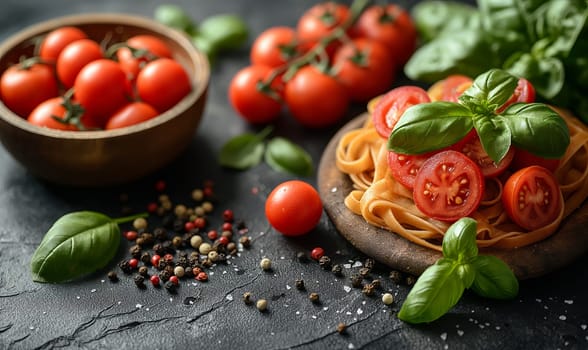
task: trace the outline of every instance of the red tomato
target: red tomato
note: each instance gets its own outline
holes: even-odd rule
[[[292,28],[283,26],[279,26],[269,28],[260,34],[255,40],[252,45],[250,53],[250,58],[252,65],[263,65],[271,67],[278,67],[283,65],[290,60],[300,54],[300,49],[298,46],[296,31]]]
[[[284,93],[286,104],[294,118],[301,124],[306,127],[319,128],[333,125],[343,118],[347,110],[349,103],[346,88],[332,76],[324,73],[314,66],[309,65],[301,68],[292,79],[287,82]]]
[[[100,45],[96,42],[90,39],[81,39],[68,44],[61,52],[57,59],[56,66],[57,75],[59,79],[67,89],[71,88],[74,84],[77,76],[81,69],[90,62],[103,58],[103,51]]]
[[[275,187],[269,195],[265,204],[265,210],[266,216],[270,224],[278,231],[287,236],[299,236],[307,233],[313,229],[318,223],[321,217],[323,206],[318,192],[308,183],[298,180],[290,180],[282,183]]]
[[[167,58],[161,58],[150,62],[142,69],[137,78],[136,86],[139,97],[145,102],[156,108],[159,112],[163,112],[174,106],[190,93],[192,88],[190,79],[184,68],[175,60]]]
[[[423,163],[415,178],[413,197],[416,207],[424,214],[434,219],[443,221],[452,222],[469,215],[477,209],[484,193],[484,178],[478,166],[469,158],[459,152],[451,150],[447,150],[435,154]]]
[[[282,106],[276,97],[279,96],[280,84],[278,79],[274,79],[269,87],[263,85],[263,83],[272,73],[272,67],[261,65],[253,65],[241,69],[233,78],[229,87],[229,100],[232,106],[239,114],[242,118],[251,123],[258,124],[262,124],[271,122],[279,116]]]
[[[561,193],[559,186],[552,172],[540,166],[532,166],[522,169],[511,175],[506,182],[503,189],[502,200],[504,208],[509,217],[518,225],[527,230],[535,230],[553,222],[559,215],[563,204],[560,197]]]
[[[417,32],[416,27],[408,11],[395,4],[388,4],[384,5],[374,5],[367,8],[359,17],[355,25],[354,31],[359,36],[368,38],[380,41],[389,47],[390,51],[395,53],[396,57],[395,61],[400,65],[404,65],[415,51],[417,43]]]
[[[443,101],[458,102],[458,97],[466,90],[470,87],[472,83],[472,79],[464,75],[451,75],[446,78],[437,82],[430,87],[428,91],[429,95],[431,96],[431,100],[436,101]]]
[[[416,86],[402,86],[393,89],[386,93],[377,103],[372,114],[373,122],[377,132],[382,137],[387,139],[398,121],[406,109],[417,104],[430,102],[429,96],[425,90]]]
[[[151,119],[159,115],[158,111],[151,106],[143,102],[135,101],[136,102],[131,102],[118,110],[111,116],[106,124],[105,129],[109,130],[134,125]]]
[[[58,95],[58,88],[57,81],[54,75],[53,70],[50,66],[38,63],[30,66],[21,64],[12,66],[5,70],[0,79],[0,95],[3,103],[16,114],[24,118],[26,118],[35,107],[42,102]]]
[[[127,39],[126,44],[135,50],[133,51],[126,47],[117,50],[116,55],[120,65],[127,74],[129,79],[133,81],[137,76],[142,67],[148,62],[158,58],[172,58],[172,52],[167,43],[158,37],[151,35],[137,35]]]
[[[530,103],[535,101],[536,94],[533,85],[527,80],[523,78],[520,78],[513,94],[505,104],[495,111],[500,114],[503,111],[509,106],[515,103],[521,102],[524,103]]]
[[[339,26],[350,18],[350,11],[347,5],[329,1],[316,4],[305,12],[298,20],[296,28],[298,37],[301,44],[306,48],[311,48],[323,38],[331,33],[335,28]],[[331,52],[336,46],[336,42],[329,45]]]
[[[497,165],[488,155],[482,145],[478,135],[474,129],[469,134],[464,137],[464,139],[453,146],[451,148],[464,154],[475,162],[480,168],[484,177],[496,177],[502,174],[510,165],[515,155],[515,151],[513,147],[511,147],[501,161]]]
[[[388,157],[388,166],[394,179],[404,186],[412,190],[414,186],[416,176],[419,170],[427,159],[431,157],[434,153],[430,153],[419,155],[412,155],[400,154],[389,150]]]
[[[26,120],[32,124],[53,129],[72,131],[83,129],[92,129],[98,127],[93,122],[89,115],[85,113],[81,115],[69,115],[69,117],[73,117],[73,119],[69,121],[65,121],[68,112],[64,105],[64,98],[60,96],[51,98],[39,104],[30,114]],[[60,118],[65,122],[60,122],[54,118]],[[74,111],[70,111],[69,113],[75,113]],[[78,121],[81,125],[77,125]]]
[[[128,102],[126,94],[127,90],[127,80],[124,73],[120,67],[115,61],[108,59],[100,59],[89,63],[81,70],[76,78],[74,85],[74,95],[76,99],[85,109],[89,114],[98,118],[96,123],[103,126],[107,119],[117,110]]]
[[[365,102],[389,90],[394,80],[396,68],[391,53],[384,44],[373,40],[362,38],[358,38],[340,47],[335,54],[334,63],[339,81],[345,86],[352,101],[361,102]]]
[[[519,170],[530,166],[535,165],[541,166],[551,171],[551,172],[555,172],[559,166],[560,162],[560,159],[550,159],[537,156],[524,149],[520,148],[516,148],[515,155],[513,160],[511,164],[511,168],[515,170]]]
[[[74,27],[66,26],[54,30],[48,33],[42,41],[39,50],[39,55],[43,60],[51,62],[56,60],[63,49],[69,44],[75,41],[87,38],[87,35],[81,29]]]

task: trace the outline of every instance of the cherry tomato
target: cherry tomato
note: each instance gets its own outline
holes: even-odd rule
[[[514,170],[519,170],[525,168],[529,166],[536,165],[541,166],[551,171],[551,172],[555,172],[559,166],[560,162],[560,159],[550,159],[537,156],[526,150],[521,148],[516,148],[515,155],[510,167]]]
[[[469,215],[477,209],[484,193],[484,178],[478,166],[469,158],[459,152],[451,150],[447,150],[435,154],[425,161],[416,175],[413,194],[414,203],[422,213],[434,219],[443,221],[452,222]]]
[[[171,108],[189,94],[192,88],[190,79],[186,71],[181,64],[172,59],[166,58],[161,58],[150,62],[141,70],[137,78],[136,86],[139,97],[145,102],[156,108],[159,112],[163,112]]]
[[[56,66],[57,76],[64,86],[69,89],[74,85],[77,75],[84,66],[93,61],[103,58],[103,51],[100,45],[96,42],[90,39],[82,39],[73,42],[64,47],[57,59]]]
[[[509,167],[515,156],[515,149],[511,146],[501,161],[497,164],[492,160],[484,149],[482,145],[479,137],[475,130],[472,130],[469,134],[465,136],[463,140],[457,143],[453,146],[451,148],[464,154],[475,162],[480,168],[484,177],[496,177],[502,174]]]
[[[388,157],[388,166],[394,179],[404,186],[412,190],[414,186],[416,176],[423,163],[435,153],[430,153],[419,155],[414,155],[400,154],[389,150]]]
[[[389,90],[394,80],[396,69],[392,55],[385,45],[379,42],[361,37],[341,46],[335,54],[334,63],[339,81],[345,86],[352,101],[361,102],[365,102]]]
[[[89,63],[79,72],[74,84],[75,98],[85,109],[91,115],[97,118],[98,125],[104,125],[107,119],[117,110],[128,102],[126,97],[127,85],[127,80],[124,73],[120,67],[115,61],[108,59],[100,59]]]
[[[272,67],[261,65],[253,65],[241,69],[233,78],[229,87],[229,100],[232,106],[242,118],[251,123],[258,124],[262,124],[271,122],[279,116],[282,106],[277,97],[281,89],[279,79],[274,79],[270,85],[263,83],[272,73]]]
[[[278,67],[283,65],[290,60],[300,54],[300,49],[298,46],[296,31],[291,27],[279,26],[269,28],[260,34],[255,40],[252,45],[250,53],[250,60],[253,65],[263,65],[271,67]]]
[[[292,79],[287,82],[284,93],[286,104],[294,118],[303,126],[314,128],[319,128],[333,125],[343,118],[347,110],[349,104],[349,100],[346,88],[332,76],[324,73],[314,66],[310,65],[301,68]]]
[[[93,123],[93,119],[86,113],[75,117],[79,118],[79,123],[82,125],[75,125],[76,121],[74,120],[67,122],[65,120],[67,111],[64,105],[64,98],[60,96],[51,98],[39,104],[30,114],[26,120],[32,124],[53,129],[55,129],[71,131],[83,129],[93,129],[98,127]],[[55,119],[55,117],[60,118],[64,121],[63,123]]]
[[[430,102],[429,96],[425,90],[416,86],[402,86],[393,89],[386,93],[377,103],[372,114],[373,122],[377,132],[382,137],[387,139],[398,121],[406,109],[414,105],[422,103]]]
[[[117,60],[131,81],[133,81],[137,76],[142,67],[148,62],[158,58],[172,58],[172,52],[167,43],[158,37],[151,35],[137,35],[127,39],[126,44],[137,51],[133,51],[126,47],[121,48],[116,52]]]
[[[527,80],[523,78],[520,78],[514,92],[507,102],[495,112],[500,113],[503,111],[509,106],[515,103],[521,102],[524,103],[530,103],[535,101],[536,93],[533,85]]]
[[[155,117],[160,113],[151,106],[143,102],[135,101],[136,102],[131,102],[118,110],[111,116],[106,124],[105,129],[109,130],[134,125],[146,121]]]
[[[458,102],[458,99],[461,94],[470,87],[472,83],[472,79],[464,75],[451,75],[446,78],[437,82],[431,86],[428,90],[430,96],[432,101],[443,101]]]
[[[506,182],[503,189],[502,200],[504,208],[509,217],[518,225],[527,230],[535,230],[553,222],[559,215],[563,204],[560,197],[561,193],[558,183],[553,174],[548,170],[539,166],[531,166],[522,169],[511,175]]]
[[[355,25],[354,31],[356,35],[380,41],[389,47],[390,51],[396,53],[396,63],[401,66],[405,64],[414,52],[417,44],[417,32],[416,27],[410,16],[409,12],[398,5],[394,4],[387,4],[383,5],[374,5],[367,8],[359,17]]]
[[[305,48],[309,49],[343,23],[348,20],[351,14],[348,5],[328,1],[316,4],[306,11],[298,20],[296,28],[297,34],[300,42]],[[327,51],[333,51],[336,47],[338,43],[334,42],[327,48]]]
[[[26,118],[37,105],[48,99],[58,95],[58,88],[57,81],[54,75],[53,70],[50,66],[38,63],[30,65],[26,63],[12,66],[5,70],[0,79],[0,95],[3,102],[8,108],[21,117]]]
[[[309,184],[299,180],[291,180],[282,183],[275,187],[267,198],[265,205],[265,210],[266,216],[270,224],[278,231],[287,236],[299,236],[307,233],[313,229],[318,223],[321,217],[323,208],[319,193]]]
[[[56,60],[63,49],[69,44],[75,41],[87,38],[87,35],[79,28],[69,26],[65,26],[56,29],[48,33],[42,41],[39,50],[39,55],[43,60],[51,62]]]

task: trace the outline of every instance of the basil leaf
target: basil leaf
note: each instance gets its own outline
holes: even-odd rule
[[[258,134],[245,133],[237,136],[231,139],[222,146],[219,156],[219,163],[222,166],[239,170],[244,170],[259,164],[262,160],[265,149],[264,140],[271,131],[271,127],[267,127]]]
[[[476,269],[468,262],[469,263],[464,263],[457,265],[456,272],[457,275],[462,282],[464,288],[470,288],[475,278],[476,274]]]
[[[301,176],[308,176],[312,174],[313,170],[313,166],[311,157],[304,149],[284,138],[280,137],[276,137],[268,142],[265,157],[266,163],[275,170]]]
[[[431,322],[439,318],[452,308],[458,302],[462,295],[465,288],[462,282],[457,276],[457,264],[453,259],[442,258],[425,270],[412,288],[397,315],[400,320],[411,323],[418,323]]]
[[[565,122],[554,110],[543,104],[539,103],[517,103],[508,107],[501,115],[511,132],[513,144],[541,157],[548,158],[560,158],[565,153],[570,141],[569,130]],[[541,143],[536,141],[541,139]]]
[[[480,18],[478,10],[472,5],[462,3],[447,1],[424,1],[416,4],[412,9],[411,14],[421,38],[425,42],[430,41],[442,34],[445,31],[451,32],[479,28],[480,26]]]
[[[511,145],[511,135],[510,130],[504,120],[498,116],[494,115],[487,116],[483,116],[474,118],[474,126],[479,136],[483,148],[490,158],[497,164],[502,160],[507,153]]]
[[[442,248],[443,256],[454,260],[460,263],[466,262],[470,259],[476,257],[478,253],[478,249],[476,241],[477,227],[477,221],[471,218],[464,217],[452,224],[447,230],[443,239]]]
[[[69,281],[75,278],[95,271],[106,266],[111,259],[116,255],[120,241],[120,232],[119,223],[130,221],[142,215],[114,220],[104,214],[88,211],[80,211],[67,214],[58,219],[48,231],[33,255],[30,266],[34,281],[46,283],[57,283]]]
[[[397,123],[388,140],[388,148],[396,152],[406,154],[417,154],[424,153],[451,145],[462,139],[471,129],[473,125],[472,118],[472,113],[465,107],[457,103],[438,101],[439,102],[426,103],[415,105],[408,108],[403,114]]]
[[[195,30],[196,25],[185,10],[178,5],[168,4],[164,4],[157,7],[154,12],[154,19],[159,22],[163,24],[181,31],[191,34]]]
[[[247,25],[241,17],[233,14],[218,14],[204,19],[197,29],[197,35],[206,39],[215,49],[220,50],[235,49],[240,47],[247,42],[248,35],[248,29]]]
[[[471,262],[476,271],[475,278],[471,287],[474,292],[480,296],[497,299],[513,299],[518,293],[519,286],[518,281],[514,274],[507,264],[495,256],[481,255]]]
[[[524,77],[532,82],[538,94],[546,98],[550,99],[557,95],[562,89],[565,83],[566,77],[565,67],[560,59],[556,58],[542,58],[536,54],[524,53],[519,53],[508,59],[504,64],[504,68],[514,75]]]
[[[482,114],[488,114],[495,111],[499,107],[503,105],[512,95],[518,83],[518,78],[503,70],[497,69],[491,69],[486,72],[476,77],[471,87],[466,90],[458,100],[475,113]]]

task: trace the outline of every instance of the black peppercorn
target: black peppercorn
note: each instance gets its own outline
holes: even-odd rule
[[[164,283],[164,287],[168,292],[173,294],[176,293],[177,285],[172,282],[168,280],[168,281]]]
[[[225,263],[227,262],[227,258],[225,253],[220,253],[217,255],[216,262],[219,263]]]
[[[416,280],[416,277],[411,275],[409,275],[408,277],[407,275],[405,282],[407,286],[411,286],[415,284]]]
[[[165,250],[162,244],[161,243],[157,243],[153,245],[152,249],[154,253],[161,256],[165,255]]]
[[[141,255],[142,251],[142,247],[139,245],[134,245],[129,249],[130,255],[134,258],[139,259]]]
[[[154,242],[155,241],[154,234],[145,232],[146,233],[142,233],[140,237],[143,241],[143,245],[152,245]]]
[[[181,236],[174,236],[172,239],[172,245],[177,249],[181,248],[183,244],[183,240]]]
[[[155,267],[159,270],[164,270],[167,265],[168,264],[164,261],[166,260],[160,259],[157,266]]]
[[[142,247],[146,245],[145,242],[145,241],[142,237],[138,237],[135,241],[136,244]]]
[[[347,325],[344,323],[339,323],[337,326],[337,332],[340,334],[345,334],[347,329]]]
[[[118,277],[115,271],[109,271],[107,275],[108,279],[112,282],[116,282],[118,281]]]
[[[178,218],[173,221],[173,231],[177,232],[178,233],[184,232],[185,226],[185,221],[183,220],[184,219]]]
[[[164,271],[166,271],[170,273],[170,275],[173,275],[174,273],[174,268],[173,264],[168,264],[170,263],[166,264],[165,269],[164,267]]]
[[[374,287],[371,283],[363,286],[362,292],[366,295],[368,296],[372,296],[374,293]]]
[[[370,258],[367,258],[364,263],[364,267],[370,270],[372,270],[374,268],[375,264],[375,260]]]
[[[309,294],[309,300],[314,303],[318,303],[319,301],[319,294],[314,292],[313,292]]]
[[[236,255],[238,252],[238,250],[236,244],[233,242],[229,242],[226,247],[226,250],[228,254],[232,255]]]
[[[130,274],[132,272],[132,268],[129,262],[129,260],[125,259],[126,260],[122,260],[119,264],[119,268],[126,274]]]
[[[370,274],[371,270],[367,268],[364,267],[359,269],[359,273],[362,277],[366,277]]]
[[[250,305],[253,304],[252,293],[250,292],[245,292],[243,295],[243,301],[246,305]]]
[[[146,266],[141,266],[140,268],[139,266],[138,273],[141,275],[145,277],[149,276],[148,275],[148,267]]]
[[[189,262],[187,257],[185,256],[180,256],[177,260],[176,264],[174,265],[179,266],[181,266],[185,268],[189,266]]]
[[[136,276],[135,274],[134,281],[135,285],[140,288],[145,288],[145,283],[144,285],[145,278],[143,275],[139,274],[137,274]]]
[[[331,258],[326,255],[323,255],[319,260],[319,265],[324,269],[328,269],[330,268],[332,263]]]
[[[296,255],[297,260],[302,263],[305,263],[309,261],[308,257],[305,252],[298,252]]]
[[[172,273],[166,270],[164,270],[159,273],[159,277],[161,281],[166,282],[168,281],[172,274]]]
[[[378,279],[374,279],[370,282],[370,286],[371,284],[373,288],[378,289],[381,287],[381,281]]]
[[[200,260],[198,256],[190,256],[190,258],[188,260],[189,266],[193,268],[196,267],[200,267]]]
[[[140,261],[147,265],[151,263],[151,255],[147,252],[143,252],[140,258]]]
[[[305,289],[305,285],[303,280],[301,279],[297,279],[295,282],[295,287],[299,290],[303,290]]]
[[[331,270],[336,276],[341,276],[343,275],[342,270],[343,272],[342,266],[339,264],[334,264]]]
[[[168,240],[161,243],[162,247],[164,250],[164,255],[167,254],[175,254],[176,250],[172,243],[172,241]]]
[[[201,263],[203,267],[210,268],[213,264],[213,263],[210,258],[205,258]]]
[[[159,241],[163,241],[167,240],[168,237],[167,232],[164,228],[160,227],[153,229],[153,234],[156,240],[157,239]]]
[[[351,281],[352,287],[356,288],[360,288],[362,285],[363,280],[363,276],[359,274],[353,274],[351,277]]]
[[[389,274],[389,277],[394,283],[399,284],[403,281],[403,275],[400,271],[396,270],[392,270]]]
[[[239,238],[239,243],[245,248],[249,248],[251,245],[251,240],[249,236],[243,236]]]

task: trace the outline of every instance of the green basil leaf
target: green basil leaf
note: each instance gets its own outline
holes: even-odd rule
[[[265,149],[264,139],[268,136],[272,129],[268,126],[258,134],[246,133],[233,137],[222,146],[219,156],[219,163],[222,166],[239,170],[244,170],[259,164],[263,158],[263,156]]]
[[[241,17],[233,14],[219,14],[207,18],[202,21],[197,29],[198,36],[204,37],[216,50],[235,49],[240,47],[247,42],[248,35],[248,27]]]
[[[418,3],[412,8],[411,13],[422,40],[426,42],[433,40],[444,32],[454,32],[471,29],[475,29],[480,27],[480,15],[476,7],[467,4],[449,1],[423,1]]]
[[[476,271],[474,280],[471,289],[480,296],[497,299],[512,299],[518,294],[519,286],[517,278],[507,264],[495,256],[481,255],[472,261],[472,265]]]
[[[493,112],[499,107],[503,105],[512,95],[518,83],[518,78],[507,72],[500,69],[491,69],[476,77],[471,87],[466,90],[458,100],[465,105],[475,113],[480,114],[488,114]]]
[[[168,4],[164,4],[157,7],[154,12],[154,19],[159,22],[163,24],[168,26],[190,34],[194,31],[195,27],[195,23],[193,21],[184,9],[177,5]]]
[[[86,211],[68,213],[58,219],[48,231],[35,251],[31,260],[31,269],[34,281],[46,283],[57,283],[69,281],[80,276],[93,272],[107,265],[110,260],[116,255],[120,241],[120,232],[119,223],[132,220],[137,217],[114,220],[107,216],[96,212]]]
[[[471,218],[464,217],[452,224],[447,230],[443,239],[442,246],[443,256],[454,260],[459,263],[463,263],[469,261],[469,259],[476,257],[478,253],[478,249],[476,241],[477,227],[477,221]]]
[[[442,258],[425,270],[412,288],[397,315],[400,320],[410,323],[418,323],[431,322],[439,318],[452,308],[458,302],[462,295],[465,288],[460,278],[457,278],[457,264],[453,259]]]
[[[474,126],[479,136],[482,146],[490,158],[497,164],[502,160],[509,150],[511,145],[511,134],[507,124],[501,117],[491,114],[493,115],[481,116],[474,118]]]
[[[472,285],[476,275],[476,270],[471,263],[467,262],[469,263],[464,263],[457,265],[456,270],[457,275],[462,282],[464,287],[464,288],[468,288]]]
[[[313,170],[313,166],[311,157],[308,152],[307,152],[299,146],[284,138],[280,137],[276,137],[268,142],[265,156],[265,160],[268,165],[275,170],[301,176],[308,176],[312,174]]]
[[[440,102],[425,103],[412,106],[405,111],[397,123],[388,140],[388,148],[398,153],[411,154],[418,154],[440,149],[453,144],[462,139],[471,129],[473,125],[471,111],[458,103]]]
[[[545,104],[537,103],[528,103],[530,104],[517,103],[508,107],[501,115],[511,132],[513,144],[541,157],[548,158],[560,158],[565,152],[569,144],[570,140],[569,130],[564,120],[552,109]]]
[[[536,89],[537,93],[545,98],[550,99],[557,95],[562,89],[566,80],[566,75],[565,68],[561,60],[557,58],[546,58],[537,56],[537,54],[523,53],[519,53],[514,55],[505,62],[504,66],[511,74],[524,77],[530,81]]]

